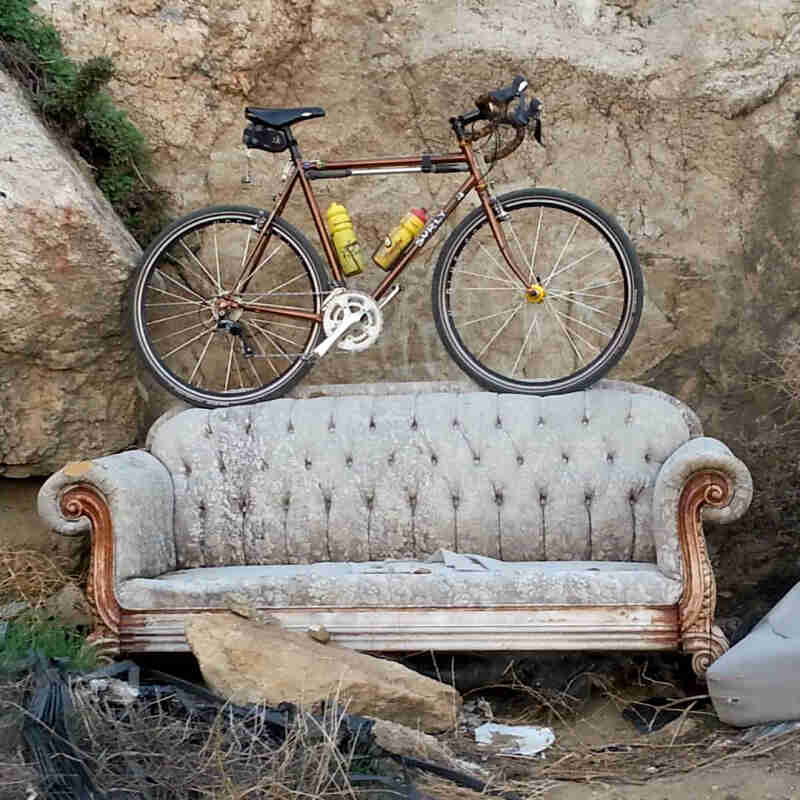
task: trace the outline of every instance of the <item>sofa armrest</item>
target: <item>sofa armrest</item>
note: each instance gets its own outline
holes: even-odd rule
[[[672,578],[684,579],[681,536],[686,534],[681,517],[681,508],[684,492],[693,479],[708,476],[707,488],[697,506],[702,512],[702,519],[725,523],[738,519],[748,509],[752,496],[752,480],[748,469],[722,442],[709,437],[698,437],[683,444],[664,462],[655,483],[653,501],[653,523],[657,562],[663,573]],[[719,484],[715,479],[726,485],[721,494]]]
[[[155,458],[141,449],[88,461],[72,462],[50,477],[39,490],[38,511],[41,518],[50,528],[63,535],[82,535],[92,532],[93,562],[98,552],[104,560],[113,560],[113,578],[116,583],[130,577],[153,577],[175,569],[176,555],[173,531],[173,487],[169,471]]]

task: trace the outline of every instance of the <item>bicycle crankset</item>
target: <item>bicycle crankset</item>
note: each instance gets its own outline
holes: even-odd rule
[[[383,318],[381,310],[375,300],[363,292],[351,290],[333,291],[323,305],[323,327],[326,338],[337,336],[336,345],[339,349],[351,352],[358,352],[367,349],[378,339],[383,327]]]

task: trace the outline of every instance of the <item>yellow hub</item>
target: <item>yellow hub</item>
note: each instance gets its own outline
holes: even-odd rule
[[[547,295],[545,288],[540,284],[536,283],[529,286],[526,290],[526,298],[529,303],[542,303]]]

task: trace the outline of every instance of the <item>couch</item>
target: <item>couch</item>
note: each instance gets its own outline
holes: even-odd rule
[[[60,534],[91,536],[90,600],[96,619],[96,634],[115,652],[186,651],[184,625],[194,614],[223,612],[239,603],[270,614],[290,630],[323,627],[337,643],[367,651],[457,650],[683,650],[699,676],[729,645],[714,621],[715,581],[705,544],[703,519],[726,523],[746,511],[753,491],[749,471],[722,442],[704,435],[695,413],[672,396],[631,384],[606,380],[588,391],[552,397],[501,395],[477,391],[441,391],[438,385],[330,387],[310,396],[217,410],[189,409],[168,413],[154,423],[144,448],[70,464],[49,478],[39,493],[39,514]]]

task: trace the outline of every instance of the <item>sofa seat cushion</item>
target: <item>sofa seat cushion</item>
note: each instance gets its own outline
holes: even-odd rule
[[[429,560],[394,560],[363,562],[325,562],[306,565],[273,565],[193,568],[168,573],[156,578],[137,578],[122,582],[118,588],[120,604],[127,609],[226,608],[228,594],[235,593],[240,603],[242,595],[255,607],[282,608],[311,608],[483,607],[537,605],[673,605],[680,599],[681,582],[668,578],[653,564],[637,562],[503,562],[491,558],[451,554],[449,558]]]

